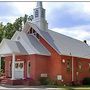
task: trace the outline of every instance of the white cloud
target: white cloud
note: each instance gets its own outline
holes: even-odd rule
[[[83,7],[83,11],[86,13],[90,13],[90,2],[82,2]]]
[[[36,2],[13,2],[12,4],[14,5],[14,7],[16,7],[19,10],[19,13],[21,13],[21,15],[24,15],[27,14],[30,15],[33,14],[33,8],[36,6]],[[18,13],[18,12],[17,13]]]
[[[18,19],[18,16],[13,16],[7,17],[9,16],[2,16],[4,17],[0,17],[0,22],[3,22],[4,25],[9,22],[12,23],[16,20],[17,17]]]

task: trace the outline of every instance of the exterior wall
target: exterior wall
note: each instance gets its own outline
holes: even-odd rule
[[[90,59],[78,58],[80,59],[75,60],[75,64],[74,68],[76,66],[74,74],[75,79],[80,80],[78,81],[82,81],[82,79],[86,77],[90,77],[90,68],[89,63],[90,65]],[[79,69],[79,61],[81,63],[82,67],[83,68]],[[78,75],[76,75],[76,72],[78,72]]]
[[[51,57],[48,56],[37,55],[35,56],[36,58],[36,71],[35,69],[36,72],[35,73],[36,77],[35,77],[37,81],[38,81],[38,80],[41,76],[41,74],[47,74],[48,76],[48,66],[47,66],[49,58]]]
[[[11,74],[12,70],[11,72],[12,68],[10,67],[10,63],[12,67],[12,56],[8,56],[6,57],[5,58],[5,73],[6,77],[10,77],[12,76],[8,74]],[[24,69],[27,69],[26,68],[26,63],[25,65],[26,61],[25,63],[26,59],[26,56],[16,56],[16,61],[24,61]],[[26,71],[24,70],[24,78],[26,75]]]
[[[11,67],[10,69],[11,60],[11,56],[7,57],[5,57],[5,76],[7,77],[11,77],[10,73]]]
[[[72,80],[72,57],[68,56],[61,56],[61,62],[60,60],[61,64],[62,67],[60,68],[62,68],[61,71],[64,84],[65,83],[70,83]],[[70,67],[71,67],[69,71],[67,68],[67,60],[70,60]],[[63,61],[64,60],[66,61]]]
[[[80,82],[84,79],[82,78],[89,77],[90,77],[90,69],[89,62],[90,64],[90,59],[79,58],[77,57],[73,57],[74,63],[73,61],[74,65],[73,67],[74,69],[74,81],[76,81],[77,82],[78,81]],[[67,63],[66,61],[69,59],[69,61],[70,59],[72,64],[72,57],[66,56],[61,56],[63,60],[64,58],[65,62],[64,64],[63,62],[62,69],[62,74],[64,77],[65,81],[68,81],[68,78],[71,78],[72,81],[72,75],[71,77],[72,71],[71,69],[71,71],[69,72],[66,71]],[[79,67],[80,63],[81,65],[81,70]],[[71,75],[67,76],[69,75],[65,73],[69,73]],[[72,66],[71,68],[72,69]],[[70,81],[69,80],[69,82],[70,82]]]
[[[38,55],[29,55],[31,56],[27,56],[27,61],[30,61],[31,65],[30,76],[30,78],[34,80],[36,84],[37,83],[38,85],[38,80],[41,74],[43,73],[47,73],[48,72],[47,63],[48,59],[49,61],[49,57],[48,56]]]
[[[48,68],[49,72],[48,70],[49,74],[48,72],[50,78],[54,80],[56,80],[57,76],[58,75],[62,75],[62,68],[61,61],[61,57],[49,44],[42,38],[40,38],[40,41],[50,52],[51,53],[50,60],[48,60]]]
[[[62,81],[60,82],[67,84],[72,82],[72,56],[60,55],[45,41],[41,36],[40,38],[40,42],[51,52],[51,56],[49,61],[48,59],[48,66],[49,74],[50,78],[56,80],[57,75],[62,75]],[[73,65],[74,71],[74,81],[77,81],[75,82],[79,81],[79,82],[83,80],[83,78],[88,77],[90,77],[90,69],[89,62],[90,64],[90,59],[79,58],[77,57],[73,57],[74,62],[73,60],[74,66]],[[70,60],[70,63],[71,67],[70,71],[67,71],[67,61]],[[82,69],[80,71],[79,68],[79,61],[82,65]],[[63,58],[65,61],[65,63],[63,63]]]
[[[39,84],[38,81],[38,80],[42,73],[45,73],[43,74],[48,73],[47,62],[49,60],[49,56],[38,55],[34,55],[22,56],[18,55],[17,57],[16,55],[16,61],[24,61],[24,79],[27,79],[27,62],[29,61],[31,65],[30,73],[30,77],[33,82],[33,83],[37,84],[35,83]],[[12,72],[9,70],[11,70],[10,67],[9,63],[13,63],[11,62],[12,60],[12,56],[8,56],[6,57],[5,58],[5,75],[6,77],[10,77],[9,74],[10,73]]]
[[[72,56],[59,55],[46,41],[42,38],[40,38],[40,42],[51,52],[51,56],[49,57],[50,56],[36,55],[32,55],[24,56],[26,55],[20,56],[16,56],[16,61],[24,61],[24,78],[27,79],[27,63],[29,60],[31,64],[30,75],[30,79],[34,81],[34,83],[38,84],[38,80],[41,75],[41,74],[45,74],[47,73],[49,77],[53,80],[57,80],[57,75],[62,75],[62,80],[60,80],[58,81],[66,84],[71,82],[72,80]],[[90,69],[89,62],[90,64],[90,59],[86,59],[82,58],[73,57],[74,63],[74,81],[82,81],[82,79],[86,77],[90,77]],[[7,56],[5,59],[5,73],[6,77],[10,77],[10,63],[12,62],[12,58],[11,56]],[[70,60],[70,69],[68,72],[67,67],[67,61]],[[80,68],[79,70],[79,64],[83,65],[82,66],[81,70]],[[62,61],[65,60],[64,62]]]

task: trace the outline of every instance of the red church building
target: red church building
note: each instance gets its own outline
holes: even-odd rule
[[[4,57],[5,65],[5,77],[1,82],[5,81],[6,79],[6,84],[29,84],[29,85],[33,84],[34,85],[38,85],[39,83],[39,78],[42,77],[48,77],[52,80],[58,81],[58,82],[66,84],[73,82],[77,82],[77,79],[80,83],[85,77],[90,77],[90,46],[84,42],[80,41],[53,31],[48,29],[48,24],[45,18],[45,9],[43,9],[42,3],[40,0],[37,4],[36,8],[34,10],[34,15],[33,13],[34,18],[31,22],[27,21],[22,31],[16,31],[11,40],[7,39],[3,39],[0,45],[0,55]]]

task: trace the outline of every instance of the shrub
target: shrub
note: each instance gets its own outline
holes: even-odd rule
[[[40,77],[39,80],[40,84],[43,85],[56,85],[57,86],[62,85],[60,82],[59,84],[57,80],[52,80],[48,77]]]
[[[43,85],[48,85],[49,83],[49,78],[47,77],[40,77],[39,80],[40,84]]]
[[[2,68],[0,71],[0,76],[3,76],[4,72],[3,74],[4,70]]]
[[[52,80],[48,77],[40,77],[39,80],[40,84],[43,85],[55,85],[56,83],[56,82]]]
[[[82,82],[83,85],[90,85],[90,77],[87,77],[83,79]]]

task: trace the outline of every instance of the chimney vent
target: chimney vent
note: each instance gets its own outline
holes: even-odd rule
[[[87,44],[87,41],[85,39],[84,42],[85,43]]]

